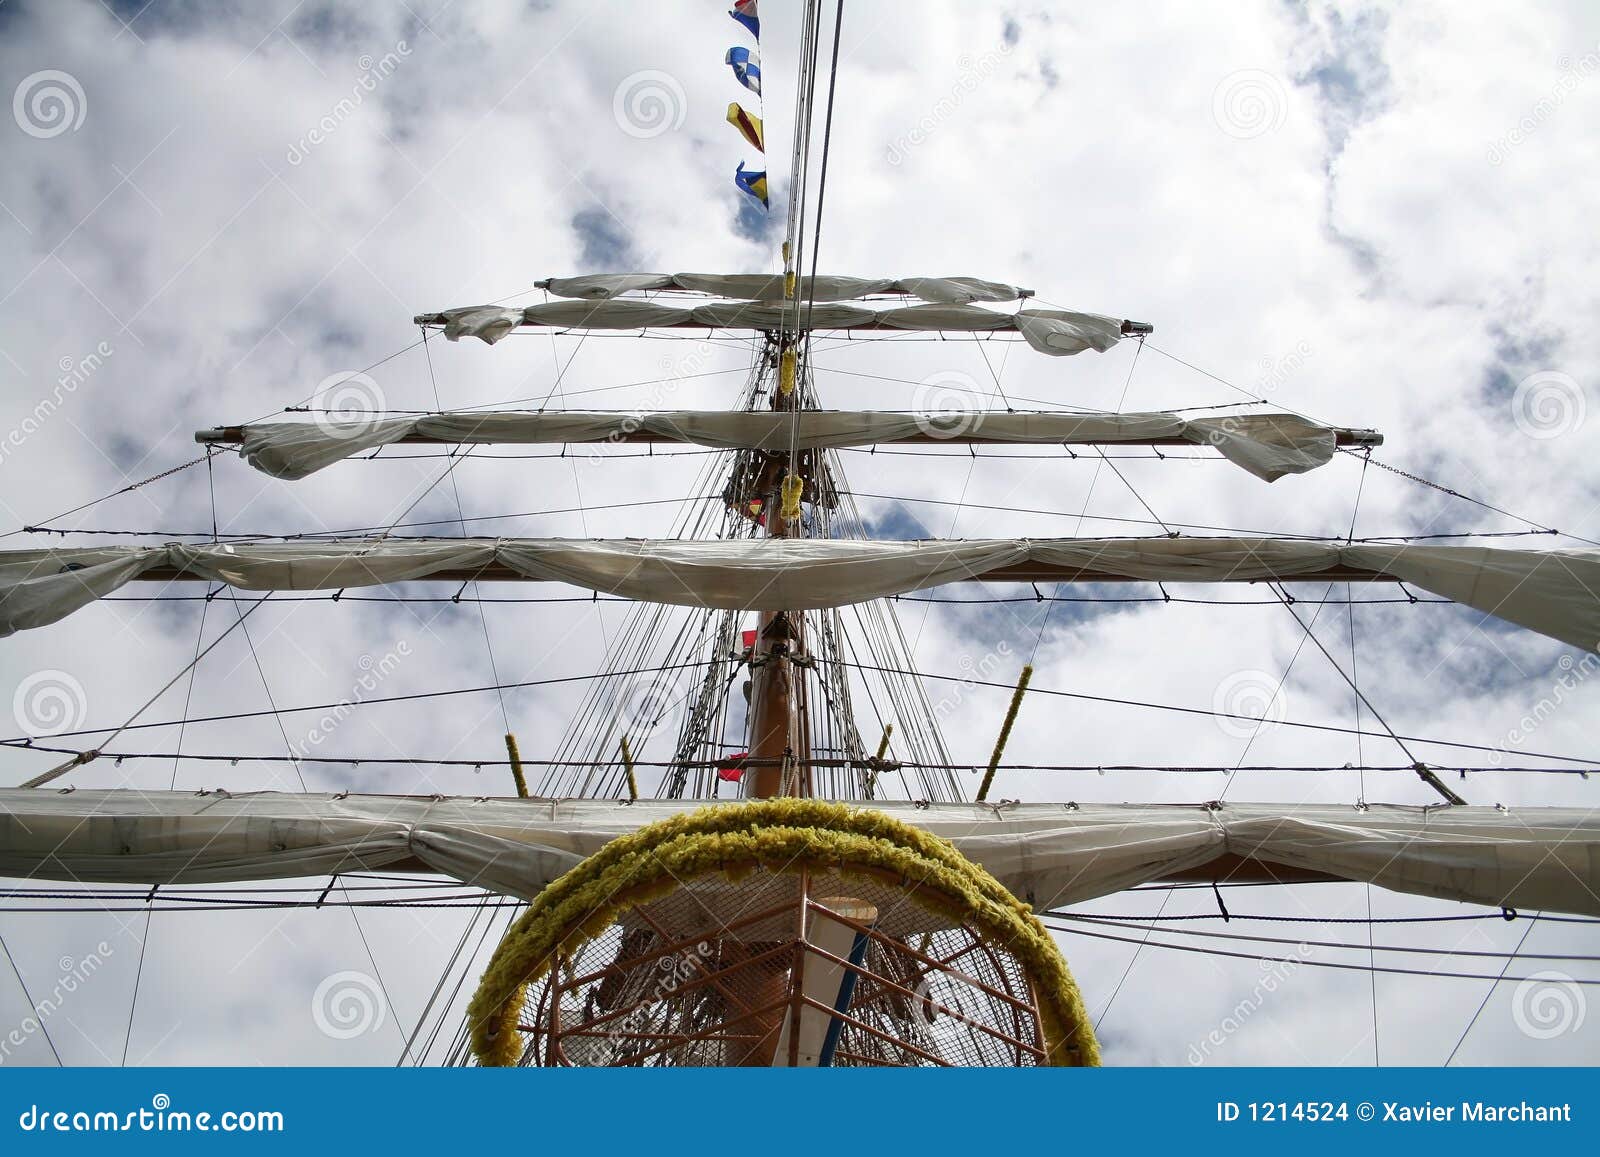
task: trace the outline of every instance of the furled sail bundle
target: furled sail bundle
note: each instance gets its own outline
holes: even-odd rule
[[[1600,549],[1514,550],[1481,547],[1362,544],[1271,538],[1166,538],[1146,539],[1015,539],[904,541],[785,539],[726,540],[394,539],[275,544],[234,543],[0,552],[0,635],[49,624],[137,579],[214,581],[245,589],[339,589],[431,579],[557,581],[649,602],[733,610],[816,609],[847,605],[958,581],[1109,582],[1401,581],[1586,650],[1600,643]]]
[[[879,799],[867,809],[944,840],[1037,911],[1060,908],[1163,879],[1204,879],[1215,864],[1242,860],[1267,866],[1285,878],[1338,879],[1373,883],[1393,891],[1492,906],[1600,916],[1600,894],[1589,886],[1600,874],[1600,814],[1587,808],[1257,804],[1145,805],[1034,803],[931,805]],[[432,873],[530,900],[588,857],[644,826],[694,813],[705,801],[512,800],[260,792],[246,794],[78,789],[69,793],[0,788],[0,874],[11,877],[136,884],[227,883],[360,871]]]
[[[687,292],[740,300],[771,301],[784,298],[784,276],[764,274],[652,274],[632,273],[587,275],[543,279],[534,285],[558,297],[590,300],[613,299],[630,292]],[[969,304],[977,302],[1010,302],[1031,296],[1031,292],[1005,283],[965,276],[931,277],[868,278],[833,275],[800,275],[795,278],[797,294],[808,302],[839,302],[877,296],[907,296],[938,304]]]
[[[1110,349],[1126,336],[1149,332],[1147,324],[1098,315],[1058,310],[1023,309],[1009,315],[969,304],[901,306],[882,310],[840,303],[808,306],[801,325],[799,312],[779,301],[716,302],[693,306],[674,306],[656,300],[608,299],[593,301],[548,302],[526,307],[472,306],[416,316],[417,325],[440,328],[449,341],[474,336],[492,346],[520,327],[566,330],[625,330],[667,328],[698,328],[771,332],[785,329],[807,331],[1016,332],[1037,352],[1058,356]]]
[[[283,479],[299,479],[349,457],[397,443],[446,444],[536,444],[677,442],[717,448],[779,451],[908,443],[1112,445],[1193,445],[1214,447],[1227,459],[1265,482],[1308,471],[1329,462],[1338,446],[1372,446],[1383,442],[1375,432],[1335,429],[1284,413],[1189,419],[1173,413],[1078,414],[1051,412],[949,412],[811,411],[792,416],[776,412],[702,411],[628,412],[542,411],[449,413],[417,417],[325,419],[314,422],[259,423],[197,432],[196,441],[209,444],[238,443],[243,458],[260,471]]]

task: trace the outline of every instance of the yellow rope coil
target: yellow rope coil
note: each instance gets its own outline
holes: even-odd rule
[[[1034,667],[1030,664],[1023,666],[1014,694],[991,757],[987,770],[976,797],[978,803],[986,800],[1010,734],[1018,714],[1023,697],[1031,678]]]
[[[1006,947],[1026,969],[1037,994],[1047,1059],[1053,1065],[1098,1065],[1098,1048],[1082,998],[1053,939],[1029,909],[980,866],[966,859],[948,842],[877,811],[817,800],[777,797],[734,805],[717,805],[678,815],[618,838],[548,886],[500,942],[468,1009],[473,1049],[482,1065],[516,1065],[522,1048],[517,1029],[529,986],[544,976],[559,956],[567,956],[611,925],[622,912],[668,894],[694,876],[719,872],[733,880],[759,868],[793,873],[803,867],[916,884],[915,899],[922,906],[973,927]]]
[[[626,779],[630,801],[637,801],[639,794],[635,773],[634,762],[627,735],[622,735],[620,742],[620,751],[626,774]]]
[[[526,783],[518,746],[514,734],[508,733],[504,737],[516,790],[519,798],[528,798],[529,794]]]
[[[800,504],[804,486],[804,479],[795,473],[785,477],[782,487],[782,500],[780,514],[783,519],[790,522],[798,520],[801,516]]]
[[[781,396],[788,397],[793,393],[796,383],[796,354],[794,349],[790,347],[783,350],[780,359],[779,387]]]

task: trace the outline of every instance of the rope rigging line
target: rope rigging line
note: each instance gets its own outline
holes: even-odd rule
[[[1342,453],[1362,456],[1376,466],[1416,483],[1461,500],[1524,523],[1544,533],[1559,534],[1593,546],[1600,546],[1600,541],[1557,530],[1543,523],[1512,512],[1455,490],[1439,483],[1372,458],[1368,447],[1365,453],[1346,447],[1336,447]],[[1152,343],[1150,348],[1158,353],[1265,405],[1267,400],[1219,376],[1192,364]],[[1329,424],[1284,406],[1286,412],[1318,424]]]
[[[39,1007],[33,1000],[26,983],[5,940],[4,936],[0,933],[0,952],[3,952],[17,980],[31,1014],[31,1018],[38,1026],[55,1060],[58,1067],[65,1067],[59,1052],[49,1033],[45,1020],[40,1014]]]
[[[1366,943],[1319,940],[1219,932],[1177,927],[1158,929],[1168,934],[1232,942],[1248,942],[1354,951],[1422,955],[1438,957],[1463,957],[1509,961],[1518,958],[1589,963],[1600,963],[1600,956],[1587,954],[1527,953],[1516,951],[1509,953],[1489,950],[1449,949],[1425,946],[1383,945],[1372,946]],[[1060,915],[1051,914],[1044,918],[1135,930],[1143,930],[1137,922],[1082,914]],[[1229,919],[1242,919],[1230,912]]]
[[[186,673],[194,669],[198,663],[272,596],[272,591],[257,601],[188,664],[176,674],[119,726],[113,729],[102,728],[58,733],[59,736],[96,735],[110,731],[101,746],[109,744],[125,731],[141,729],[152,725],[136,723],[137,719],[169,690]],[[101,753],[98,748],[80,752],[71,759],[25,782],[19,786],[30,788],[41,786],[54,780],[74,769],[99,757]]]
[[[1488,977],[1492,982],[1447,1057],[1442,1067],[1449,1067],[1479,1019],[1490,1000],[1502,981],[1509,979],[1506,975],[1512,961],[1518,956],[1535,925],[1543,914],[1537,912],[1524,929],[1512,953],[1508,955],[1499,975],[1495,977]]]
[[[1453,972],[1319,960],[1297,957],[1273,957],[1235,951],[1149,940],[1147,947],[1203,955],[1247,960],[1268,964],[1291,964],[1340,970],[1463,980],[1480,980],[1521,982],[1538,981],[1537,977],[1513,977],[1493,974]],[[1046,922],[1047,927],[1071,935],[1139,945],[1141,940]],[[1574,978],[1564,982],[1584,986],[1600,986],[1600,978]]]
[[[370,704],[409,702],[469,694],[580,682],[704,666],[706,662],[700,661],[615,672],[604,672],[417,693],[393,696],[365,698],[356,704],[344,701],[249,712],[242,712],[142,723],[130,721],[116,728],[88,728],[59,732],[52,739],[112,733],[111,738],[128,731],[237,720],[314,711],[329,711],[345,706],[364,706]],[[0,746],[28,746],[28,736],[0,740]],[[236,627],[237,622],[210,644],[202,654],[202,658]],[[253,604],[246,616],[272,596],[271,592]],[[51,779],[76,765],[76,761],[57,772],[47,773]],[[166,686],[173,684],[187,671],[187,667]],[[144,707],[148,706],[161,696],[159,691]],[[40,786],[36,781],[20,785],[25,787]]]
[[[1355,729],[1337,725],[1285,720],[1268,720],[1263,717],[1167,704],[1030,686],[1030,694],[1048,695],[1116,705],[1161,710],[1255,723],[1271,722],[1278,726],[1324,731],[1341,734],[1356,734]],[[967,685],[1011,689],[1011,684],[970,678],[966,676],[941,674],[911,670],[890,670],[889,673],[915,676],[919,678],[962,683]],[[1413,742],[1471,750],[1504,753],[1502,749],[1485,745],[1399,734],[1397,738]],[[1520,752],[1523,758],[1545,758],[1600,767],[1600,759],[1540,753]],[[1366,731],[1360,734],[1377,738],[1387,738],[1386,733]],[[885,670],[865,664],[851,664],[865,670]]]
[[[485,647],[493,681],[498,684],[500,679],[487,620],[487,614],[482,599],[476,600]],[[424,331],[423,347],[431,385],[436,404],[443,407],[426,331]],[[466,519],[458,481],[453,472],[450,476],[457,512],[457,521],[463,537],[466,536]],[[497,691],[498,702],[507,735],[512,731],[503,691]],[[471,585],[475,595],[479,592],[479,585],[475,581]]]
[[[1088,517],[1087,513],[1099,478],[1102,464],[1111,465],[1110,460],[1100,448],[1100,456],[1097,461],[1086,492],[1083,504],[1078,514],[1074,532],[1075,537],[1081,534],[1083,521]],[[1060,596],[1062,584],[1058,581],[1054,587],[1051,601],[1042,617],[1030,654],[1029,663],[1034,663],[1046,632],[1049,620],[1055,604],[1054,600]],[[1132,378],[1145,344],[1145,339],[1142,335],[1137,342],[1119,398],[1117,408],[1120,411],[1126,403],[1126,399],[1130,391]],[[1163,527],[1170,535],[1170,531],[1164,524]]]
[[[1231,764],[1201,765],[1170,763],[1114,763],[1046,764],[1029,762],[996,764],[998,770],[1056,772],[1153,772],[1193,775],[1245,773],[1333,773],[1337,772],[1414,773],[1414,764],[1375,765],[1335,764]],[[118,762],[184,760],[192,762],[263,763],[292,762],[357,767],[371,765],[430,766],[467,768],[510,767],[510,760],[499,758],[435,758],[415,756],[285,756],[237,753],[118,752],[105,754]],[[976,773],[988,766],[980,762],[932,762],[884,758],[876,763],[855,755],[847,762],[881,770],[952,771]],[[1588,776],[1588,769],[1521,765],[1450,765],[1437,769],[1458,774],[1539,774]],[[574,767],[611,766],[611,759],[538,759],[518,756],[524,767]],[[711,768],[722,766],[723,759],[676,760],[633,760],[637,767],[664,768],[682,767]],[[0,745],[23,751],[71,754],[75,749],[22,741],[0,741]],[[823,757],[812,761],[814,766],[832,766],[842,761]]]

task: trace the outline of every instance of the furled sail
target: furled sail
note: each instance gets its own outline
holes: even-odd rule
[[[545,279],[534,284],[558,297],[599,301],[634,292],[686,291],[733,299],[774,301],[785,298],[783,274],[745,274],[730,275],[681,273],[677,274],[603,274]],[[963,276],[945,277],[867,278],[831,275],[803,276],[796,278],[799,298],[819,302],[851,301],[878,295],[901,295],[941,304],[970,304],[976,302],[1010,302],[1031,296],[1032,292],[1004,283]]]
[[[457,412],[419,417],[327,419],[314,422],[274,422],[196,432],[199,443],[239,443],[243,457],[255,468],[278,478],[299,479],[348,457],[395,443],[493,444],[654,442],[671,441],[721,448],[775,450],[854,447],[901,442],[1072,444],[1208,445],[1256,477],[1270,482],[1290,473],[1303,473],[1329,462],[1337,445],[1379,445],[1383,439],[1374,433],[1326,427],[1289,414],[1273,413],[1188,419],[1172,413],[1094,414],[991,412],[731,411],[597,412]]]
[[[712,302],[693,306],[666,305],[661,299],[604,299],[549,302],[526,307],[473,306],[420,315],[413,319],[419,325],[440,327],[449,341],[473,336],[493,345],[520,326],[582,330],[627,330],[657,328],[701,328],[758,331],[847,330],[950,332],[1018,331],[1034,350],[1057,356],[1109,349],[1126,335],[1152,332],[1150,325],[1093,314],[1067,311],[1027,309],[1007,314],[969,304],[924,304],[880,310],[839,302],[796,307],[781,300]]]
[[[862,541],[811,539],[728,540],[390,539],[283,543],[219,543],[0,552],[0,635],[51,623],[137,579],[217,581],[245,589],[339,589],[429,579],[558,581],[646,602],[735,610],[814,609],[846,605],[963,580],[1081,582],[1402,581],[1586,650],[1600,643],[1600,549],[1514,550],[1487,547],[1362,544],[1267,538],[1149,538]]]
[[[1600,916],[1600,817],[1593,809],[1371,806],[1010,804],[1002,806],[875,801],[872,807],[946,839],[1040,911],[1077,903],[1173,875],[1193,873],[1224,856],[1422,895],[1497,906]],[[249,794],[80,790],[64,794],[36,789],[0,789],[0,876],[110,883],[223,883],[365,871],[440,873],[470,885],[531,899],[548,883],[619,835],[704,804],[668,801],[501,800],[265,793]]]

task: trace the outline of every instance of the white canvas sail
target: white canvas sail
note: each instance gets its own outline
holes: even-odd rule
[[[584,275],[540,280],[535,286],[557,297],[590,300],[612,299],[627,293],[689,291],[725,298],[751,300],[781,300],[786,293],[782,274],[629,274]],[[941,304],[968,304],[976,302],[1008,302],[1031,296],[1030,292],[1009,284],[964,276],[940,277],[871,278],[832,275],[800,276],[796,278],[798,296],[803,300],[822,302],[849,301],[877,295],[903,295]]]
[[[1394,891],[1488,905],[1600,916],[1600,817],[1593,809],[1369,806],[1020,804],[995,806],[874,801],[872,807],[946,839],[1038,910],[1066,906],[1203,867],[1224,856],[1375,884]],[[704,804],[692,801],[502,800],[263,793],[252,794],[0,789],[0,876],[112,883],[225,883],[362,871],[438,873],[485,889],[531,899],[552,880],[616,837]]]
[[[1586,650],[1600,643],[1600,549],[1514,550],[1487,547],[1360,544],[1268,538],[1016,539],[899,541],[796,539],[691,541],[663,540],[466,539],[460,538],[191,545],[0,552],[0,635],[49,624],[139,578],[205,580],[250,590],[311,590],[371,586],[425,579],[557,581],[647,602],[736,610],[830,608],[965,580],[1081,582],[1401,581]]]
[[[1059,356],[1110,349],[1126,335],[1150,331],[1147,325],[1089,313],[1054,310],[1023,309],[1011,314],[968,304],[931,304],[878,309],[842,303],[809,304],[799,311],[781,301],[715,302],[691,306],[669,305],[662,300],[608,299],[547,302],[527,307],[469,306],[415,316],[417,325],[441,327],[448,341],[473,336],[493,345],[519,327],[583,330],[627,330],[657,328],[700,328],[763,331],[786,330],[793,332],[820,330],[923,332],[1017,332],[1038,352]]]
[[[459,444],[558,444],[634,441],[672,441],[718,448],[773,450],[857,447],[905,442],[950,442],[971,444],[1158,445],[1186,444],[1215,447],[1223,457],[1265,482],[1311,470],[1330,461],[1337,445],[1378,445],[1383,441],[1378,434],[1327,427],[1284,412],[1190,419],[1174,413],[1073,414],[1050,412],[956,412],[806,411],[795,414],[767,411],[685,411],[629,412],[564,411],[463,413],[391,418],[333,418],[312,422],[273,422],[196,432],[199,443],[239,443],[242,456],[255,468],[280,479],[299,479],[351,456],[400,442]]]

